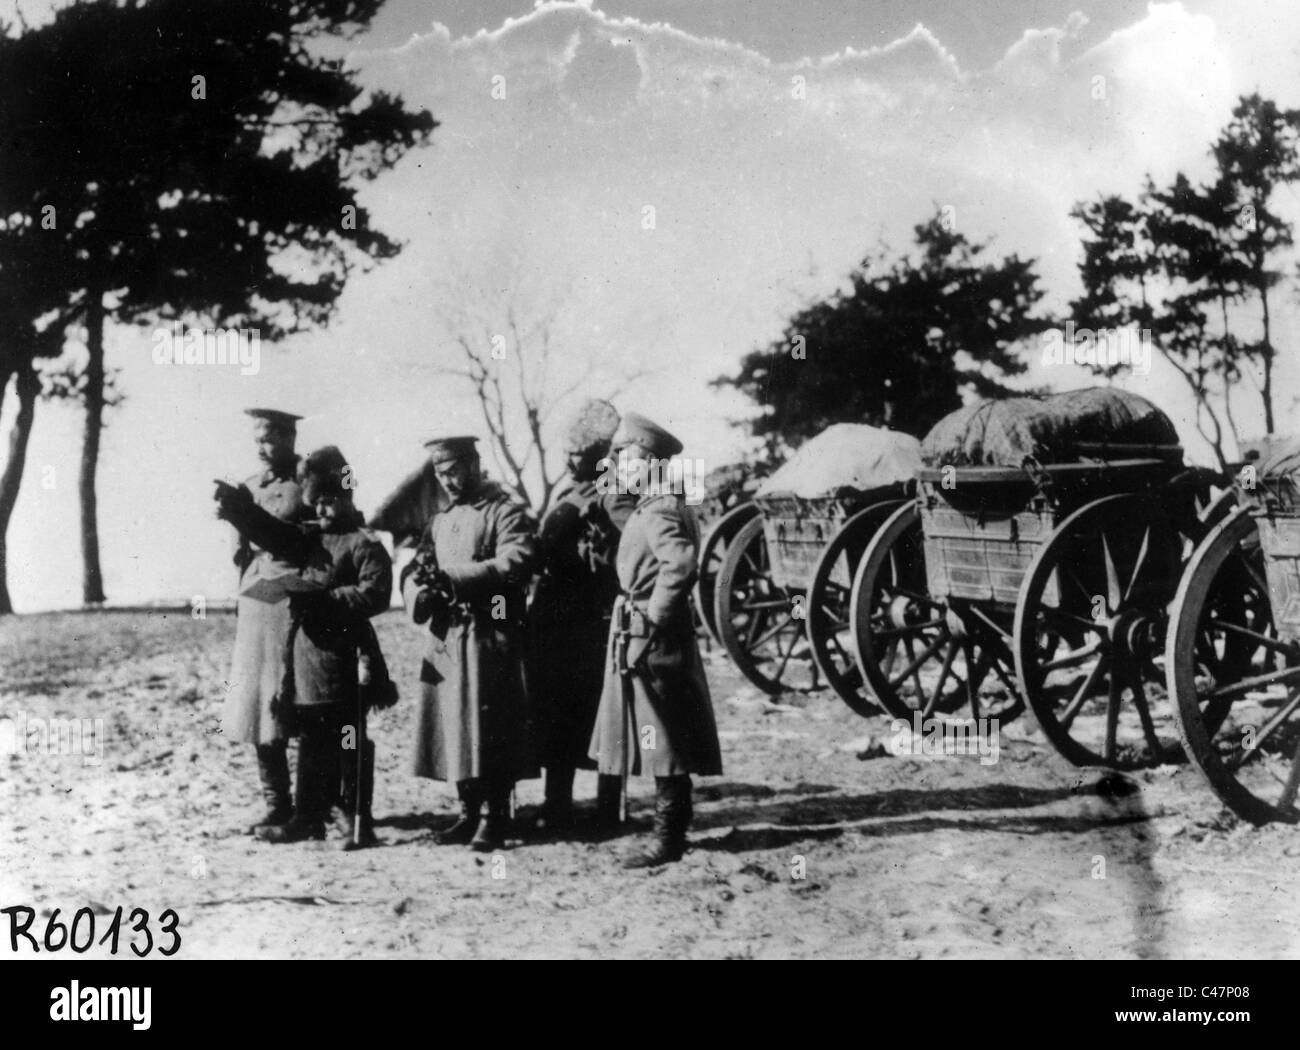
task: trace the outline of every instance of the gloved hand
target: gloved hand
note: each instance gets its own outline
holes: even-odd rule
[[[219,479],[215,479],[216,488],[213,497],[217,505],[216,510],[216,515],[218,519],[230,521],[239,517],[241,513],[254,504],[254,500],[250,491],[244,486],[234,486]]]
[[[429,620],[434,610],[435,600],[433,595],[426,589],[422,589],[417,592],[413,601],[412,612],[412,618],[415,624],[419,625],[423,624]]]
[[[650,654],[662,641],[666,634],[666,629],[661,625],[651,621],[646,617],[647,633],[643,640],[638,639],[641,643],[638,653],[630,668],[632,674],[641,671],[647,662]]]

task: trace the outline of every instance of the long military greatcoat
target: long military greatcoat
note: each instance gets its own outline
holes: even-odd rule
[[[539,536],[540,572],[529,610],[528,690],[540,764],[546,767],[595,768],[587,754],[603,684],[611,611],[619,590],[614,562],[619,534],[636,502],[636,496],[598,492],[595,481],[583,481],[560,492],[542,522]],[[601,525],[596,529],[583,518],[594,511]]]
[[[356,511],[343,529],[331,533],[287,523],[256,510],[237,523],[243,534],[296,570],[298,578],[323,589],[302,615],[293,642],[294,676],[294,704],[310,706],[337,703],[355,711],[358,700],[358,651],[364,649],[381,660],[366,621],[388,609],[392,593],[392,561],[377,535],[362,527],[362,516]]]
[[[429,629],[420,672],[421,687],[414,768],[415,775],[450,782],[481,778],[510,782],[539,775],[532,752],[523,674],[523,616],[526,586],[535,562],[535,525],[523,507],[511,501],[497,485],[485,482],[468,498],[433,517],[420,542],[432,545],[439,567],[451,580],[457,599],[456,614],[443,639]],[[409,565],[402,575],[402,592],[408,611],[412,611],[419,592]]]
[[[284,733],[271,714],[271,703],[283,678],[284,650],[290,626],[288,600],[272,604],[242,597],[237,600],[237,622],[231,672],[222,718],[223,733],[232,740],[257,744],[284,738]],[[269,470],[252,476],[245,483],[257,505],[282,521],[297,522],[310,516],[296,480],[296,459],[282,471]],[[234,558],[240,569],[240,594],[260,579],[283,574],[293,567],[260,548],[241,543]]]
[[[717,775],[722,772],[720,748],[711,700],[695,636],[688,598],[698,572],[699,529],[694,516],[680,494],[665,493],[643,496],[627,521],[620,540],[616,564],[623,595],[618,604],[632,606],[635,634],[626,657],[631,664],[645,653],[645,661],[637,673],[625,677],[613,663],[616,631],[611,629],[604,685],[589,752],[601,773],[650,775],[658,777],[688,774]],[[649,624],[656,625],[656,638],[648,640]]]

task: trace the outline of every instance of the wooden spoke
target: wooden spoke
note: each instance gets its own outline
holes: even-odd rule
[[[1130,688],[1148,746],[1154,759],[1158,759],[1162,752],[1163,748],[1155,729],[1141,672],[1136,667],[1131,670],[1131,684]]]
[[[1111,552],[1107,535],[1104,530],[1101,534],[1101,538],[1107,590],[1107,610],[1113,613],[1119,608],[1121,600],[1118,570]]]
[[[1132,595],[1134,588],[1146,559],[1149,550],[1152,530],[1148,527],[1143,530],[1143,536],[1131,577],[1125,589],[1123,602],[1127,603]]]
[[[1097,681],[1108,665],[1108,658],[1102,657],[1088,674],[1077,690],[1059,719],[1061,726],[1068,731],[1075,718],[1088,698],[1093,694]]]
[[[1238,696],[1256,689],[1260,686],[1285,680],[1300,674],[1300,667],[1293,666],[1250,677],[1222,687],[1212,692],[1207,699],[1221,699]]]
[[[958,647],[956,642],[952,642],[947,649],[934,693],[936,699],[943,696],[943,690],[948,678],[952,675],[953,665]]]
[[[875,639],[887,639],[894,638],[904,635],[911,635],[921,633],[927,630],[944,627],[945,623],[944,619],[936,619],[921,623],[902,627],[879,630],[873,630],[872,634]]]
[[[1064,655],[1041,665],[1039,670],[1045,675],[1054,671],[1069,667],[1073,667],[1099,652],[1102,646],[1102,641],[1095,641],[1075,650],[1072,650]]]
[[[1276,637],[1266,635],[1229,621],[1214,619],[1211,628],[1207,628],[1207,633],[1215,629],[1238,635],[1254,641],[1270,650],[1293,656],[1296,652],[1295,646]]]
[[[1054,620],[1063,625],[1076,629],[1081,628],[1096,633],[1101,633],[1105,629],[1095,620],[1089,617],[1082,617],[1056,607],[1043,605],[1039,610],[1045,619]]]
[[[1252,758],[1263,753],[1263,744],[1279,727],[1285,723],[1300,704],[1300,688],[1291,693],[1286,704],[1262,725],[1255,735],[1252,747],[1246,750],[1237,764],[1238,769],[1250,762]]]
[[[919,668],[932,656],[936,653],[943,642],[944,638],[940,637],[924,649],[919,657],[915,657],[911,651],[910,639],[907,640],[911,661],[902,672],[890,679],[891,685],[896,685],[906,678],[915,674]],[[917,679],[918,692],[922,690],[918,674]]]
[[[750,645],[751,649],[760,646],[777,637],[790,626],[794,625],[795,629],[791,636],[796,638],[802,633],[791,613],[787,612],[775,627],[753,641]]]
[[[1118,722],[1121,700],[1121,690],[1118,676],[1113,669],[1108,676],[1108,687],[1105,736],[1103,755],[1107,762],[1113,763],[1116,759]]]

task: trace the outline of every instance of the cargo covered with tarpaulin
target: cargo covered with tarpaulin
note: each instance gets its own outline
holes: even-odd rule
[[[926,467],[1022,467],[1028,458],[1042,465],[1092,460],[1105,461],[1148,457],[1182,460],[1182,453],[1173,423],[1160,409],[1142,397],[1119,389],[1098,387],[1057,394],[1017,397],[968,405],[941,419],[924,438],[920,451]]]
[[[900,498],[912,484],[922,464],[920,443],[911,435],[863,424],[839,423],[804,443],[795,454],[760,486],[753,497],[762,514],[773,580],[783,587],[804,590],[822,552],[848,518],[869,503],[888,498]]]
[[[1058,394],[1017,397],[965,406],[939,421],[920,444],[924,465],[919,475],[927,580],[932,595],[1014,606],[1029,563],[1063,518],[1086,503],[1108,495],[1154,489],[1164,485],[1183,468],[1183,455],[1173,423],[1158,407],[1138,395],[1112,388],[1091,388]]]

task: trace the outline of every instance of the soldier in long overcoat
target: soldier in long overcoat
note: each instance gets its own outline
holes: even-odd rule
[[[456,784],[461,806],[460,818],[436,838],[440,844],[469,844],[478,851],[493,851],[505,841],[511,795],[515,782],[539,775],[532,752],[523,670],[525,593],[535,565],[535,525],[524,508],[509,498],[499,486],[483,478],[474,438],[456,436],[426,443],[439,482],[451,505],[433,516],[402,579],[403,599],[416,624],[427,625],[426,647],[420,670],[421,688],[414,769],[416,775]]]
[[[373,675],[370,685],[388,684],[386,668],[368,619],[388,609],[392,593],[392,561],[377,535],[362,527],[364,519],[353,503],[350,466],[336,447],[328,446],[309,455],[298,472],[303,499],[316,511],[316,521],[295,524],[281,521],[257,505],[246,490],[218,486],[218,514],[259,548],[273,553],[288,570],[275,579],[267,579],[252,593],[286,591],[291,623],[284,644],[284,671],[274,702],[277,723],[299,738],[294,810],[290,821],[257,829],[257,837],[273,843],[323,837],[331,806],[337,801],[340,782],[346,785],[340,824],[344,847],[373,843],[368,800],[373,781],[373,750],[364,734],[365,679]]]
[[[699,530],[682,493],[664,481],[666,462],[683,450],[679,440],[641,415],[625,414],[612,444],[614,453],[641,478],[639,501],[623,528],[616,563],[621,593],[615,608],[609,641],[609,662],[590,750],[600,773],[650,775],[657,779],[654,836],[649,848],[626,861],[626,867],[649,867],[681,859],[693,811],[691,774],[718,775],[722,772],[720,749],[712,705],[695,634],[688,598],[698,572]]]
[[[222,716],[222,730],[229,740],[255,744],[260,783],[267,811],[250,829],[287,822],[293,813],[286,751],[287,735],[272,714],[271,704],[283,676],[285,643],[290,627],[289,601],[269,604],[240,596],[237,601],[237,620],[231,673]],[[265,468],[242,483],[256,505],[282,521],[295,522],[307,519],[312,513],[303,501],[296,474],[299,458],[294,451],[297,415],[272,409],[256,408],[245,410],[253,418],[256,451]],[[239,588],[241,593],[260,579],[284,573],[289,567],[242,537],[237,540],[234,560],[239,572]]]
[[[609,477],[600,470],[618,423],[618,413],[608,402],[593,400],[584,404],[566,432],[567,483],[558,488],[539,530],[540,568],[529,609],[528,690],[539,761],[546,771],[545,803],[537,829],[548,834],[562,833],[571,826],[575,770],[596,768],[587,754],[602,689],[612,608],[619,589],[614,563],[620,532],[637,498],[601,481]],[[598,831],[614,831],[620,819],[622,778],[602,775],[598,779],[596,821]]]

